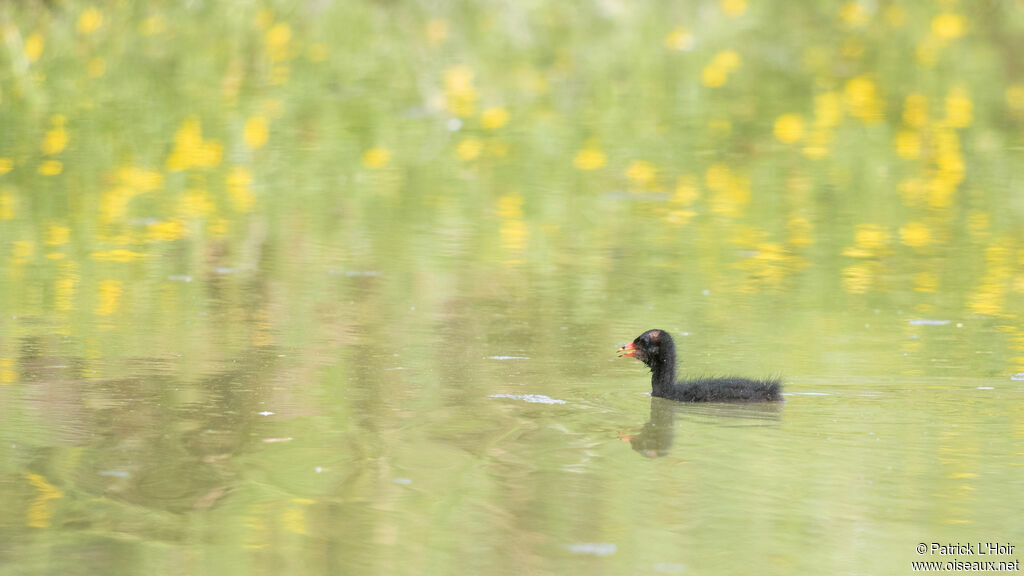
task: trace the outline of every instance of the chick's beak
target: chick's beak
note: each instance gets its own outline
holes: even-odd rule
[[[633,343],[631,342],[623,346],[618,349],[618,357],[635,357],[636,351]]]

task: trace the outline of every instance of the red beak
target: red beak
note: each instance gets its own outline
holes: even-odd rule
[[[632,342],[623,346],[618,349],[618,353],[619,357],[635,357],[636,351],[633,343]]]

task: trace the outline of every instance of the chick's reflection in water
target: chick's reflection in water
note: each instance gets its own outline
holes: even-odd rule
[[[651,397],[649,421],[638,431],[621,433],[619,438],[625,442],[629,442],[632,449],[646,458],[659,458],[669,454],[674,443],[676,420],[677,416],[683,420],[695,424],[706,424],[727,427],[758,427],[774,425],[781,421],[782,403],[748,403],[684,404],[663,398]]]
[[[651,397],[650,418],[640,431],[633,434],[627,433],[620,436],[623,441],[628,441],[633,449],[643,456],[650,458],[657,458],[668,454],[674,441],[675,415],[675,410],[679,408],[678,404],[662,398]]]

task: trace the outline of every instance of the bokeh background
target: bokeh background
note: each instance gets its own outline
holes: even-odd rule
[[[401,1],[76,2],[55,0],[0,4],[0,573],[567,573],[734,573],[755,564],[761,573],[890,573],[909,570],[918,541],[996,538],[1023,546],[1024,380],[1024,4],[1018,0],[794,2],[768,0],[507,2]],[[665,406],[649,399],[642,367],[613,357],[615,348],[653,326],[675,333],[686,370],[786,377],[787,405],[770,410]]]

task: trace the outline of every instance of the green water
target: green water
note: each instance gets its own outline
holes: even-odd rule
[[[1016,561],[1022,554],[917,554],[919,543],[1024,544],[1024,190],[1024,75],[1016,55],[1024,19],[1019,3],[625,3],[354,2],[99,2],[7,3],[0,15],[0,574],[904,574],[919,560]],[[787,402],[773,405],[685,405],[651,398],[647,370],[614,351],[650,327],[673,333],[686,374],[782,375]]]

